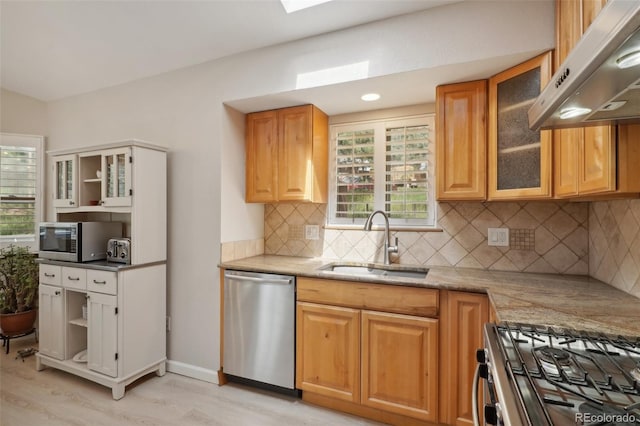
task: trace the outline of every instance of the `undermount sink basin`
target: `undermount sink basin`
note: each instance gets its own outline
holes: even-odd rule
[[[409,267],[396,266],[374,265],[366,265],[340,264],[336,263],[325,266],[319,269],[326,272],[331,272],[344,275],[352,275],[368,277],[389,277],[422,279],[426,278],[429,268]]]

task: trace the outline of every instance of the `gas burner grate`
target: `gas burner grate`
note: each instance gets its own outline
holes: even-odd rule
[[[621,410],[625,413],[634,414],[630,418],[639,423],[628,423],[638,426],[640,422],[640,360],[634,365],[629,366],[630,360],[640,359],[640,339],[567,329],[557,330],[553,328],[525,324],[503,323],[497,326],[498,335],[503,337],[502,348],[508,367],[512,374],[524,378],[527,390],[517,389],[521,401],[530,401],[532,397],[537,400],[549,424],[554,424],[550,413],[551,407],[565,407],[590,418],[599,418],[586,411],[579,411],[578,406],[585,410],[589,407],[612,407],[610,411]],[[586,425],[609,424],[605,423],[582,423]],[[514,378],[514,382],[519,383],[523,381]]]

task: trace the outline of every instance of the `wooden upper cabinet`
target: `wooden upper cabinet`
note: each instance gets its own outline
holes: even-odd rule
[[[617,189],[617,193],[628,194],[635,194],[640,192],[640,124],[625,124],[623,125],[618,125],[617,136],[617,167],[616,171]]]
[[[512,68],[497,74],[489,80],[489,112],[488,165],[489,174],[488,183],[488,200],[521,199],[538,199],[551,197],[551,146],[552,134],[549,130],[533,131],[529,129],[527,111],[551,78],[552,66],[552,52],[547,52]]]
[[[311,104],[302,106],[248,114],[246,126],[246,202],[304,201],[321,203],[327,201],[328,147],[328,116]]]
[[[587,194],[612,191],[616,191],[616,180],[615,173],[616,165],[615,161],[616,157],[616,141],[615,126],[599,126],[595,127],[588,127],[583,130],[584,137],[579,147],[578,157],[579,165],[578,194]]]
[[[487,80],[477,81],[439,86],[436,89],[436,115],[437,119],[436,134],[436,146],[437,200],[486,200],[486,136]]]
[[[635,174],[638,162],[637,150],[629,146],[630,137],[636,130],[626,125],[589,126],[584,128],[564,129],[554,131],[554,193],[557,198],[573,197],[590,198],[601,194],[606,197],[636,192],[640,191],[640,183],[637,184],[626,178]],[[574,1],[556,0],[556,67],[563,62],[605,4],[607,0],[578,0]]]
[[[277,111],[266,111],[247,115],[246,124],[246,202],[271,202],[277,200],[278,170],[278,153],[277,149],[278,127]]]
[[[582,21],[583,33],[589,27],[595,18],[600,12],[607,2],[607,0],[582,0],[581,2],[579,1],[574,2],[582,5]]]

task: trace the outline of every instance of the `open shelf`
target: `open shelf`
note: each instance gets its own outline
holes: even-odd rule
[[[88,323],[87,324],[87,319],[81,318],[77,318],[75,319],[69,320],[69,324],[71,324],[86,328]]]

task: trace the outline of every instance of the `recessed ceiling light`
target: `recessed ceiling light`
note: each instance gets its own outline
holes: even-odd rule
[[[331,1],[332,0],[280,0],[282,4],[285,9],[286,13],[290,13],[315,6],[324,3]]]
[[[381,96],[379,94],[375,93],[369,93],[361,96],[361,99],[364,101],[375,101],[379,99],[380,99]]]
[[[575,107],[571,107],[573,108],[568,108],[561,111],[560,114],[560,119],[568,119],[587,114],[591,112],[591,109],[587,108]]]
[[[640,65],[640,49],[638,49],[628,53],[617,58],[616,63],[618,67],[622,69],[629,68],[635,66]]]

